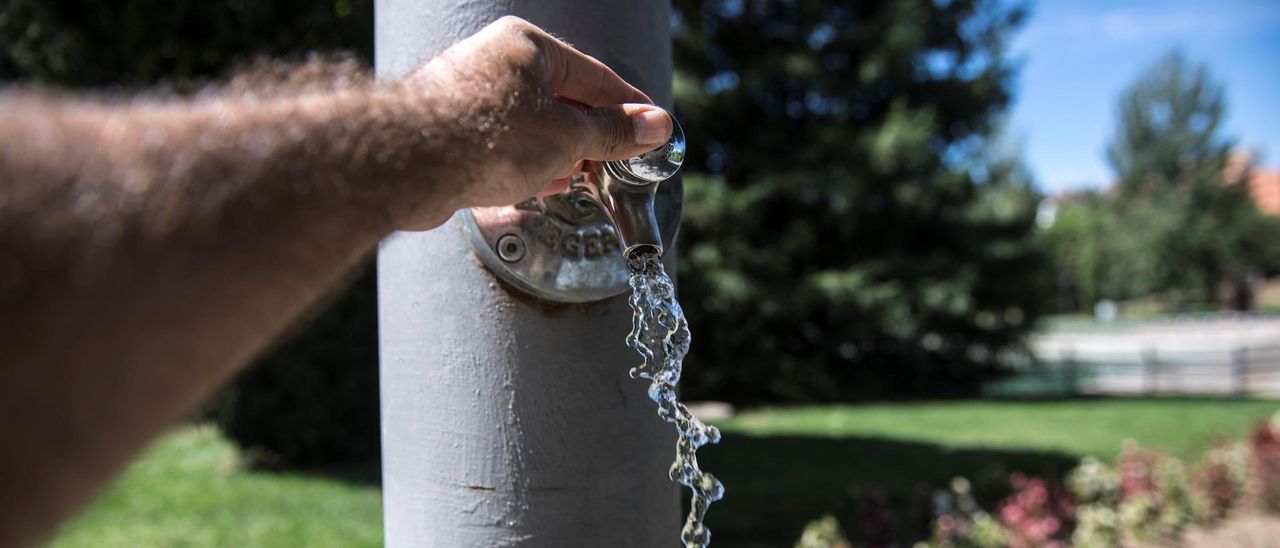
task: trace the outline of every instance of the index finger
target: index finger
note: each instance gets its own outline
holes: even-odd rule
[[[550,83],[553,92],[560,96],[594,107],[610,106],[625,103],[654,103],[648,96],[621,78],[610,68],[598,60],[575,49],[561,41],[547,34],[542,34],[541,39],[543,49],[550,71]]]

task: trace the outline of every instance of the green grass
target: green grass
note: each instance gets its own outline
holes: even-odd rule
[[[1117,452],[1123,439],[1133,438],[1143,445],[1185,458],[1194,458],[1211,445],[1215,433],[1239,437],[1256,421],[1280,410],[1280,401],[1256,399],[1175,398],[1078,399],[1045,401],[978,401],[801,407],[754,410],[716,424],[728,433],[758,437],[808,435],[831,438],[865,437],[924,442],[952,448],[972,447],[1062,452],[1078,458],[1088,455],[1110,460]]]
[[[272,473],[244,470],[236,447],[209,427],[182,427],[161,439],[131,466],[125,474],[82,515],[61,530],[51,545],[60,548],[83,547],[105,548],[116,547],[345,547],[382,546],[380,494],[376,486],[298,474]]]
[[[797,539],[804,523],[831,512],[851,529],[875,508],[871,501],[879,499],[893,509],[897,536],[909,538],[922,532],[929,516],[929,490],[944,486],[955,475],[970,478],[979,497],[991,501],[1006,493],[1008,475],[1015,471],[1059,477],[1088,454],[1110,462],[1126,439],[1191,460],[1212,444],[1215,434],[1241,437],[1255,420],[1266,418],[1280,408],[1280,401],[1197,399],[1104,399],[1035,402],[989,401],[802,407],[752,411],[718,423],[725,435],[720,445],[706,448],[698,454],[703,468],[719,476],[726,485],[726,498],[712,508],[707,521],[721,546],[783,546]]]
[[[1000,497],[1012,470],[1059,476],[1088,454],[1110,461],[1126,437],[1184,458],[1194,458],[1210,445],[1215,434],[1241,437],[1251,423],[1280,409],[1280,401],[1196,399],[1102,399],[1037,402],[958,402],[799,407],[750,411],[718,424],[726,435],[720,445],[706,447],[698,454],[703,466],[726,483],[726,499],[712,507],[708,517],[717,546],[791,546],[805,522],[831,512],[852,530],[872,508],[867,501],[880,496],[895,512],[899,536],[920,532],[929,515],[928,493],[959,474],[971,478],[981,497]],[[247,547],[376,546],[381,544],[379,492],[374,485],[314,475],[259,472],[244,468],[236,448],[209,427],[181,427],[159,441],[80,517],[63,528],[52,544],[57,547],[243,546]]]

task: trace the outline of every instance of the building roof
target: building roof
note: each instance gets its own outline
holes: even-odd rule
[[[1260,211],[1270,215],[1280,215],[1280,168],[1266,168],[1256,167],[1250,171],[1247,182],[1249,191]]]

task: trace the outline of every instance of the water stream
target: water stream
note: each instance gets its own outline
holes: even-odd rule
[[[659,417],[675,426],[678,434],[675,460],[670,469],[669,478],[692,489],[691,507],[681,534],[686,548],[701,548],[709,545],[711,535],[703,520],[709,505],[723,497],[725,488],[712,474],[700,471],[696,457],[697,449],[709,443],[718,443],[721,434],[716,427],[705,425],[677,400],[677,386],[681,376],[683,360],[689,348],[690,334],[684,314],[676,299],[674,284],[667,274],[657,253],[640,251],[628,256],[629,279],[632,292],[630,302],[633,312],[633,327],[625,342],[642,356],[642,364],[630,370],[631,377],[650,381],[649,397],[657,403]]]

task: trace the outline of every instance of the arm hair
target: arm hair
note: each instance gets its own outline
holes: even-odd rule
[[[0,437],[8,448],[0,454],[0,547],[31,543],[74,510],[149,439],[199,403],[296,320],[409,214],[443,221],[457,206],[455,184],[468,176],[445,169],[452,141],[486,138],[442,110],[430,82],[377,82],[351,61],[314,60],[300,67],[266,65],[188,97],[141,95],[125,99],[84,98],[55,92],[11,89],[0,94]]]

